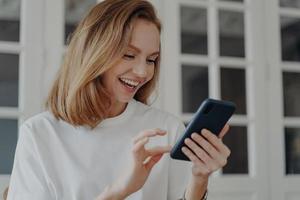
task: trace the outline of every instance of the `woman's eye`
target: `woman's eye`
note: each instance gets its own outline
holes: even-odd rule
[[[156,62],[156,60],[149,59],[148,58],[147,63],[151,64],[155,64]]]
[[[134,55],[126,54],[123,56],[125,59],[134,59],[136,57]]]

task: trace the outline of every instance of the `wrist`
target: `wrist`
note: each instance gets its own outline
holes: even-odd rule
[[[207,200],[208,193],[207,189],[204,194],[200,200]],[[179,200],[187,200],[186,197],[186,190],[183,195],[183,198]]]
[[[111,186],[107,186],[101,194],[97,199],[98,200],[123,200],[128,196],[125,190],[119,189],[113,185]]]
[[[185,198],[188,200],[194,200],[205,199],[204,197],[207,190],[208,184],[208,177],[210,176],[192,176],[189,183],[185,193]]]
[[[192,183],[198,185],[203,185],[208,183],[209,175],[205,176],[194,176],[193,174],[191,181],[192,179]]]

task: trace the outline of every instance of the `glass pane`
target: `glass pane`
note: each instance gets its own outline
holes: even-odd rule
[[[220,44],[220,55],[223,56],[244,57],[245,57],[245,47],[244,42],[245,44],[244,33],[244,17],[243,13],[239,12],[229,11],[221,11],[219,12],[219,16]]]
[[[284,116],[300,116],[300,103],[299,105],[300,99],[300,73],[287,72],[283,72],[283,81],[284,109]]]
[[[300,8],[300,1],[298,0],[280,0],[280,6],[283,7]]]
[[[285,146],[286,164],[286,174],[300,174],[300,128],[286,128],[285,131]]]
[[[10,174],[12,169],[15,151],[17,141],[18,131],[18,121],[14,120],[0,119],[0,158],[1,162],[0,169],[0,174]]]
[[[9,0],[0,0],[0,40],[5,41],[19,41],[20,29],[20,0],[13,0],[15,1]]]
[[[19,72],[18,64],[19,62],[19,57],[18,55],[8,54],[1,54],[0,52],[0,107],[18,107],[18,88],[19,80],[18,82]]]
[[[203,54],[207,55],[208,50],[207,37],[207,13],[206,9],[201,8],[189,7],[184,6],[182,7],[181,8],[181,51],[182,53],[193,54]]]
[[[191,66],[185,65],[183,66],[182,67],[182,90],[183,112],[186,113],[192,113],[196,112],[197,109],[204,99],[208,98],[209,95],[208,90],[208,68],[204,66]]]
[[[300,61],[300,33],[300,19],[296,18],[285,17],[281,17],[280,19],[281,27],[281,48],[282,60],[287,61]]]
[[[221,98],[224,100],[234,101],[237,106],[236,109],[235,114],[246,114],[246,87],[245,70],[243,69],[222,68],[221,69]]]
[[[222,141],[228,146],[231,151],[231,155],[228,159],[228,163],[227,164],[223,169],[223,174],[248,174],[248,155],[247,134],[247,127],[237,126],[231,126],[231,127],[229,131]]]
[[[76,26],[78,23],[97,2],[97,0],[89,0],[81,1],[75,0],[77,1],[71,0],[65,0],[65,20],[66,18],[65,27],[65,44],[67,44],[67,40],[70,34],[75,30]]]

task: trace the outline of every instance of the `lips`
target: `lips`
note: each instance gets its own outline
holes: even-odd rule
[[[138,86],[140,83],[140,81],[138,81],[122,77],[120,77],[119,80],[124,84],[128,85],[128,86],[133,88]]]
[[[130,79],[120,78],[119,79],[119,80],[126,92],[130,93],[134,93],[139,85],[140,85],[140,82],[131,80]]]

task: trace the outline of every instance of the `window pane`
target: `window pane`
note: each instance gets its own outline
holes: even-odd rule
[[[67,44],[67,40],[69,35],[75,30],[76,26],[78,23],[92,7],[93,6],[96,4],[97,0],[89,0],[81,1],[75,0],[77,1],[71,0],[65,0],[65,17],[66,21],[65,26],[65,44]]]
[[[280,6],[283,7],[300,8],[300,1],[298,0],[280,0]]]
[[[223,56],[244,57],[245,57],[245,47],[244,42],[245,44],[244,33],[244,17],[243,13],[239,12],[229,11],[221,11],[219,12],[219,16],[220,44],[220,55]]]
[[[18,107],[18,88],[19,80],[18,82],[19,72],[18,64],[19,62],[19,57],[18,55],[8,54],[1,54],[0,52],[0,107]]]
[[[0,169],[0,174],[10,174],[12,169],[14,157],[15,150],[17,141],[18,129],[18,121],[14,120],[0,119],[0,158],[1,162]]]
[[[19,41],[20,29],[20,0],[13,0],[15,1],[7,0],[3,0],[5,1],[0,1],[0,40],[5,41]]]
[[[228,146],[231,151],[231,155],[228,159],[228,163],[227,164],[223,169],[223,174],[248,174],[248,155],[247,134],[247,129],[246,127],[238,126],[231,126],[231,127],[227,135],[223,138],[224,143]]]
[[[300,116],[300,103],[299,105],[300,99],[300,73],[287,72],[283,72],[283,81],[284,109],[284,116]]]
[[[246,70],[242,69],[221,68],[221,97],[223,100],[227,100],[232,101],[237,105],[235,113],[238,114],[246,114],[246,86],[245,71]]]
[[[285,145],[286,165],[286,174],[300,174],[300,129],[298,128],[286,128],[285,131]]]
[[[300,61],[300,47],[299,49],[300,41],[300,19],[296,18],[286,17],[282,17],[280,18],[281,28],[281,48],[282,60],[287,61]]]
[[[193,54],[203,54],[207,55],[208,48],[206,47],[208,46],[207,41],[207,13],[206,9],[201,8],[189,7],[184,6],[182,7],[181,8],[181,51],[182,53]]]
[[[196,112],[197,109],[204,99],[208,98],[209,94],[208,93],[208,68],[204,66],[189,66],[186,65],[182,66],[182,92],[183,108],[183,112],[186,113],[192,113]]]

